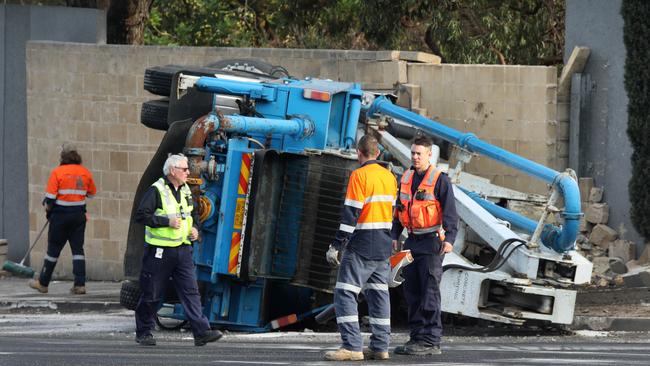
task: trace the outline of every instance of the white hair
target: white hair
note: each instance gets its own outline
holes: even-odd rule
[[[182,154],[178,153],[180,154],[173,154],[169,155],[163,166],[163,172],[166,176],[170,174],[170,169],[173,167],[178,167],[181,162],[188,162],[188,158]]]

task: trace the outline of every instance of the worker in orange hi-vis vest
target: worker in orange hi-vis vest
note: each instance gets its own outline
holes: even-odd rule
[[[391,233],[393,212],[393,206],[396,199],[397,183],[394,175],[377,160],[380,153],[377,139],[370,135],[365,135],[357,143],[358,162],[362,165],[351,173],[348,184],[339,228],[326,254],[327,262],[334,266],[340,266],[333,295],[337,325],[341,336],[342,344],[338,350],[326,352],[324,358],[330,361],[345,361],[369,359],[384,360],[389,358],[388,350],[390,338],[390,304],[388,283],[390,268],[389,259],[392,249]],[[362,291],[368,304],[368,311],[371,335],[368,347],[364,349],[359,322],[357,298]]]
[[[84,237],[87,218],[86,213],[86,198],[93,197],[96,193],[96,187],[91,172],[81,165],[82,159],[76,148],[68,144],[64,144],[60,156],[60,165],[51,172],[46,189],[44,204],[47,218],[50,222],[48,233],[48,246],[39,278],[30,281],[28,285],[42,293],[47,293],[52,274],[60,254],[65,245],[69,240],[73,258],[73,266],[74,284],[70,291],[73,294],[86,294],[85,282],[86,272],[84,250]]]

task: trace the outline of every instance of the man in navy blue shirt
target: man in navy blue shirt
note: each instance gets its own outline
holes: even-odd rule
[[[396,347],[395,353],[407,355],[432,355],[441,353],[440,346],[442,331],[440,285],[444,255],[452,251],[457,231],[458,217],[456,212],[453,188],[447,175],[430,164],[432,141],[426,137],[419,137],[413,143],[411,149],[412,167],[402,177],[391,234],[394,248],[397,249],[397,240],[405,228],[408,233],[404,249],[410,249],[415,261],[403,269],[405,299],[408,305],[408,319],[410,331],[410,339],[405,345]]]

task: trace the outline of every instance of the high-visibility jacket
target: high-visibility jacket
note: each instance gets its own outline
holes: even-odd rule
[[[400,222],[410,233],[419,234],[438,232],[442,235],[442,219],[443,215],[440,202],[435,198],[434,189],[442,171],[434,168],[431,164],[427,170],[423,179],[418,188],[417,192],[412,193],[412,184],[415,171],[411,169],[404,172],[401,180],[399,198],[399,203],[396,214]],[[444,240],[443,236],[440,240]]]
[[[393,206],[396,199],[397,183],[393,174],[375,161],[366,161],[362,166],[351,173],[348,184],[340,226],[332,245],[338,249],[348,242],[348,248],[363,257],[370,260],[385,260],[391,255],[391,241],[390,232],[392,225]]]
[[[57,167],[51,173],[47,183],[45,197],[53,200],[56,205],[69,207],[72,206],[84,206],[86,203],[86,197],[92,198],[96,193],[96,187],[92,175],[88,169],[78,164],[65,164]]]
[[[176,247],[185,244],[191,244],[189,237],[193,223],[192,212],[193,206],[188,203],[187,197],[191,197],[191,192],[186,183],[180,187],[180,202],[176,201],[170,187],[166,184],[164,179],[161,178],[152,185],[156,188],[161,198],[162,208],[157,208],[153,215],[160,216],[164,216],[170,218],[181,218],[181,224],[178,229],[170,227],[163,227],[153,228],[145,225],[145,241],[151,245],[169,247]]]

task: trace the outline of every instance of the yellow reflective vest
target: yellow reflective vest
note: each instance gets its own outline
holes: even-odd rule
[[[181,226],[177,229],[170,227],[165,227],[153,228],[145,225],[145,240],[148,244],[165,247],[176,247],[185,244],[191,244],[189,237],[193,223],[192,212],[193,206],[188,203],[187,197],[191,196],[191,192],[186,183],[180,189],[180,203],[177,202],[170,187],[166,184],[164,179],[161,178],[152,185],[158,190],[160,195],[162,204],[162,208],[157,208],[154,214],[158,216],[164,216],[170,218],[181,218]]]

